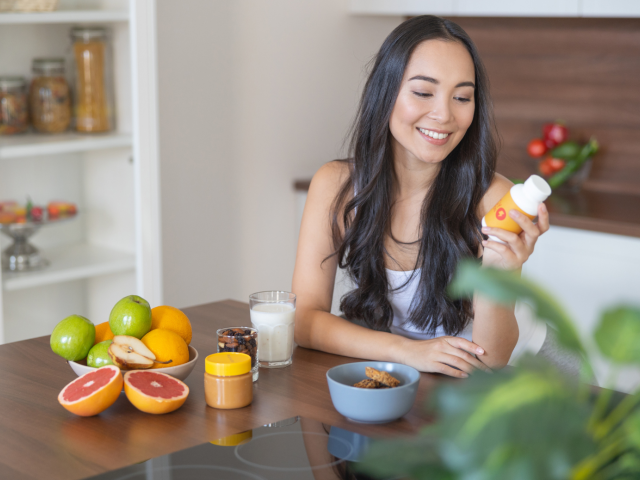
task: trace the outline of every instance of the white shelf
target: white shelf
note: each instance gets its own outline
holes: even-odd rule
[[[129,15],[127,10],[100,10],[66,11],[62,10],[51,12],[30,12],[8,13],[0,13],[0,24],[43,24],[66,23],[96,23],[119,22],[125,22],[129,20]]]
[[[16,158],[21,157],[58,154],[126,147],[131,147],[133,142],[132,135],[115,133],[109,134],[87,134],[66,133],[54,135],[30,134],[0,137],[0,159]]]
[[[27,272],[3,272],[3,287],[5,291],[12,291],[39,286],[109,274],[135,270],[135,254],[116,251],[107,248],[94,246],[86,244],[79,244],[70,246],[61,247],[41,251],[42,255],[50,261],[50,265],[42,270]]]

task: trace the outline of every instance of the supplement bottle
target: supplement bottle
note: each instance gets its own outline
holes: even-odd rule
[[[537,215],[538,206],[551,194],[551,189],[547,182],[541,177],[536,175],[532,175],[522,184],[516,184],[510,190],[482,219],[482,227],[487,226],[493,228],[500,228],[518,234],[523,230],[509,215],[510,210],[515,209],[533,220]],[[490,239],[497,242],[506,243],[496,237],[489,235]]]

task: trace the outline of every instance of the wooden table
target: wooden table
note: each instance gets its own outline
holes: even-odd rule
[[[66,411],[56,400],[60,390],[76,376],[66,362],[51,351],[48,336],[0,346],[0,479],[79,479],[125,466],[297,415],[304,416],[370,436],[390,436],[415,433],[427,420],[421,412],[428,391],[440,380],[437,375],[422,374],[417,400],[411,412],[400,420],[384,425],[366,425],[350,423],[333,408],[325,376],[326,371],[333,366],[358,360],[300,348],[295,349],[292,366],[281,369],[260,369],[260,379],[254,384],[254,400],[251,406],[236,410],[217,410],[206,406],[203,387],[204,359],[209,353],[215,353],[217,340],[215,333],[218,328],[250,325],[249,305],[233,301],[224,301],[184,309],[192,323],[194,332],[192,344],[200,352],[197,364],[187,381],[191,393],[185,404],[178,411],[165,415],[151,415],[140,412],[131,405],[123,394],[109,409],[95,417],[78,417]]]

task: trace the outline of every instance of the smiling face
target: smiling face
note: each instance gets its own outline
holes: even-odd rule
[[[461,141],[472,122],[475,109],[474,93],[475,83],[475,73],[473,61],[465,46],[458,42],[438,40],[428,40],[418,45],[411,56],[404,74],[398,96],[389,121],[395,161],[436,164],[442,161]]]

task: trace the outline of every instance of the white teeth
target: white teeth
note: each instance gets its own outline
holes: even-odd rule
[[[442,139],[447,138],[449,134],[445,133],[439,133],[432,131],[420,128],[419,130],[424,134],[429,136],[435,139]]]

